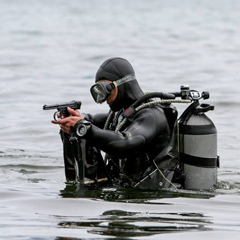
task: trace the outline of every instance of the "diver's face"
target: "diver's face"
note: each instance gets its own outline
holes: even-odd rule
[[[110,96],[108,97],[106,101],[109,106],[111,106],[116,98],[118,93],[118,89],[116,86],[111,92]],[[112,82],[108,80],[101,80],[97,82],[104,82],[109,84]]]

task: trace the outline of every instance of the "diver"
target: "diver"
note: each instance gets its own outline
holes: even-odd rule
[[[84,114],[79,111],[68,108],[70,116],[52,121],[55,124],[59,124],[63,146],[65,169],[65,173],[67,180],[75,180],[77,175],[76,171],[75,162],[78,157],[84,158],[85,177],[99,183],[101,179],[106,179],[107,184],[118,185],[126,187],[136,187],[149,188],[168,187],[171,182],[177,179],[180,166],[175,149],[174,125],[177,120],[177,112],[175,108],[171,106],[166,106],[163,104],[151,105],[136,112],[124,122],[122,121],[130,107],[145,95],[139,85],[132,65],[124,58],[116,57],[105,60],[97,71],[95,79],[95,84],[91,87],[90,91],[95,102],[100,104],[105,102],[109,105],[110,109],[109,113],[95,114]],[[78,141],[71,141],[73,134]],[[148,99],[144,102],[152,101],[152,99]],[[102,156],[104,152],[106,157]]]

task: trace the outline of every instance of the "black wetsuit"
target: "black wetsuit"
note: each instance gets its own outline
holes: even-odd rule
[[[120,132],[115,132],[116,125],[121,117],[121,115],[115,119],[113,119],[114,124],[110,125],[111,130],[103,130],[95,125],[94,124],[94,116],[92,119],[93,123],[92,127],[87,136],[87,140],[91,141],[95,146],[108,154],[115,164],[119,165],[119,159],[122,159],[122,169],[125,174],[132,179],[139,179],[151,162],[151,160],[155,158],[157,154],[161,152],[168,143],[170,139],[170,131],[165,114],[162,108],[158,106],[143,109],[137,113],[132,121],[128,121],[123,127]]]
[[[113,181],[118,181],[119,185],[133,186],[146,176],[147,172],[147,169],[153,169],[153,160],[170,144],[171,134],[172,133],[163,108],[159,105],[145,108],[136,113],[135,117],[131,121],[127,121],[120,131],[114,131],[122,118],[122,111],[116,113],[109,125],[109,129],[103,130],[108,114],[87,115],[86,117],[92,124],[85,138],[90,149],[86,157],[89,167],[92,163],[94,166],[93,175],[87,177],[100,178],[106,176]],[[75,153],[71,149],[72,144],[69,141],[65,136],[64,145],[65,152],[64,154],[66,171],[66,177],[69,179],[75,178],[75,171],[73,167]],[[96,151],[100,150],[104,152],[108,155],[109,160],[105,167],[102,163],[96,163],[91,161],[101,161],[99,153],[94,155],[91,151]],[[169,154],[168,151],[160,158],[164,159]]]
[[[134,115],[134,117],[126,122],[119,131],[115,131],[117,126],[121,121],[123,111],[145,95],[139,85],[136,79],[118,87],[118,94],[110,108],[115,114],[106,130],[104,127],[108,114],[87,115],[86,117],[92,124],[85,137],[86,143],[86,176],[92,178],[98,178],[106,176],[112,181],[117,178],[121,183],[126,183],[133,186],[142,179],[148,175],[151,171],[157,169],[153,167],[153,160],[165,159],[169,157],[170,148],[168,148],[172,139],[173,126],[176,120],[176,112],[170,108],[159,105],[151,106],[142,109]],[[125,59],[119,58],[113,58],[105,61],[100,67],[96,75],[96,82],[102,79],[106,79],[114,81],[129,74],[135,74],[133,68]],[[76,144],[69,144],[69,136],[66,134],[62,134],[64,149],[64,159],[67,179],[74,179],[76,176],[74,169],[74,157],[76,160],[78,153]],[[108,157],[107,163],[103,164],[100,155],[100,150],[106,153]],[[156,185],[160,181],[159,177],[155,179]],[[152,183],[145,182],[145,186],[151,185]],[[170,168],[165,164],[163,168]],[[162,153],[162,157],[158,155]],[[172,114],[165,114],[169,112]]]

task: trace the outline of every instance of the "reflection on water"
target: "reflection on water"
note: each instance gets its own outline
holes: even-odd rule
[[[86,228],[88,233],[97,234],[103,236],[133,237],[139,237],[155,235],[155,234],[180,232],[185,231],[203,231],[210,230],[210,228],[205,226],[211,224],[210,218],[203,215],[204,214],[192,213],[151,213],[131,212],[114,210],[105,212],[100,216],[96,218],[83,218],[76,221],[63,221],[58,224],[60,228],[72,228],[77,229]]]
[[[99,216],[90,218],[81,216],[76,220],[71,221],[69,218],[59,222],[58,226],[62,228],[73,229],[85,229],[88,233],[111,237],[116,236],[120,238],[127,237],[139,237],[150,236],[163,233],[169,233],[191,231],[202,231],[211,230],[210,226],[212,223],[210,218],[201,213],[195,212],[161,212],[161,206],[165,206],[169,205],[169,209],[171,209],[171,203],[161,202],[163,203],[154,203],[148,200],[155,199],[160,199],[186,197],[208,199],[214,196],[214,195],[210,193],[182,192],[181,191],[175,192],[167,190],[158,191],[154,190],[112,189],[82,189],[77,185],[67,185],[65,189],[61,191],[60,195],[65,198],[83,198],[102,199],[106,201],[149,204],[157,204],[159,207],[159,212],[148,212],[144,209],[138,212],[134,211],[127,211],[115,209],[105,211]],[[60,240],[64,238],[56,238]]]
[[[94,187],[89,187],[84,189],[77,184],[67,184],[65,188],[60,193],[61,196],[65,198],[91,198],[102,199],[106,201],[113,201],[141,203],[146,202],[146,200],[154,199],[171,198],[186,197],[197,198],[208,199],[215,196],[215,194],[211,192],[200,191],[200,192],[196,191],[184,190],[171,190],[167,189],[159,190],[152,190],[148,189],[144,190],[142,189],[112,188],[95,189]]]

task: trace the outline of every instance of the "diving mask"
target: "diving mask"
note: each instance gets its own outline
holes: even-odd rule
[[[91,87],[90,91],[95,102],[100,104],[104,102],[110,95],[112,90],[116,87],[125,83],[136,79],[137,78],[133,75],[128,75],[118,80],[114,81],[110,83],[102,82],[98,82]]]

